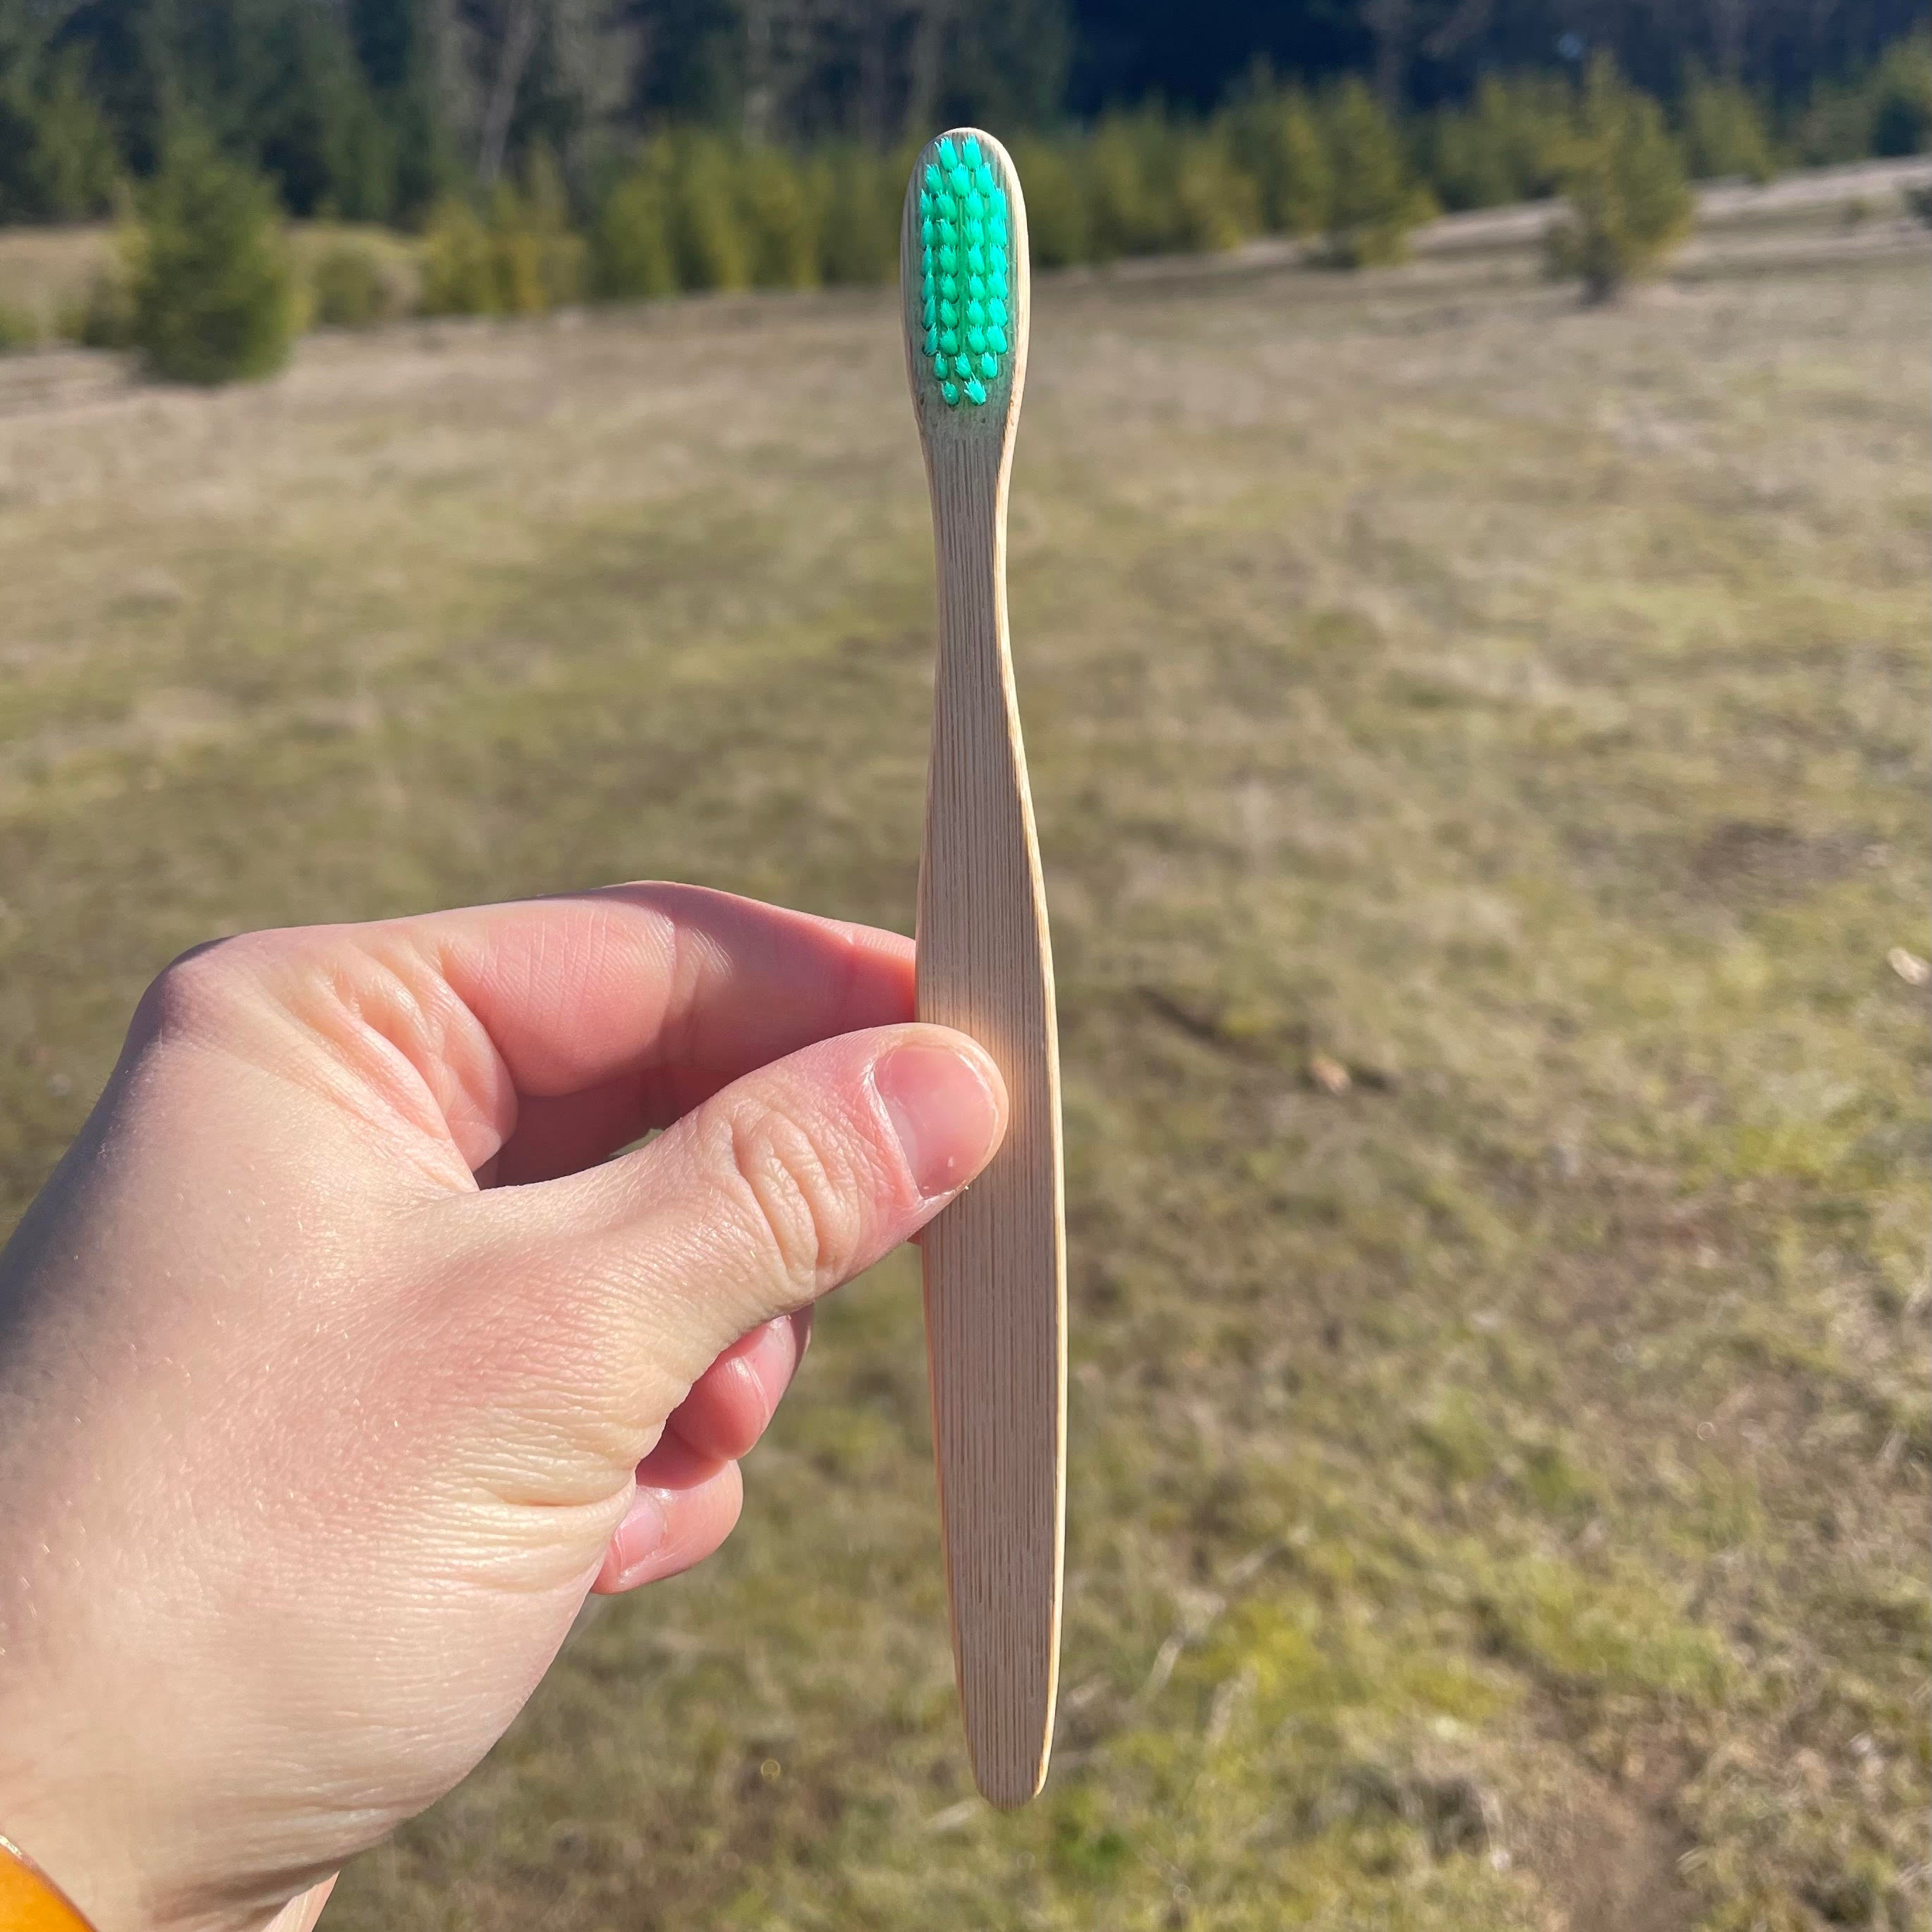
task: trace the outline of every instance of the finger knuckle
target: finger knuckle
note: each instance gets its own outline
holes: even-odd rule
[[[855,1167],[796,1118],[781,1110],[763,1108],[731,1112],[724,1123],[730,1170],[740,1190],[758,1238],[785,1282],[802,1300],[850,1271],[862,1241],[863,1216]]]
[[[188,950],[169,964],[146,989],[138,1011],[136,1026],[162,1038],[190,1037],[219,1029],[225,1018],[232,1012],[254,966],[260,947],[254,934],[208,943]]]

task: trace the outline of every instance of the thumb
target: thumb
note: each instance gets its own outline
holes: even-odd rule
[[[922,1227],[988,1165],[1006,1131],[1005,1086],[992,1059],[968,1036],[938,1026],[904,1024],[823,1040],[725,1086],[644,1148],[574,1176],[471,1196],[466,1207],[497,1220],[489,1245],[521,1255],[520,1299],[536,1287],[546,1313],[562,1318],[570,1334],[575,1398],[622,1438],[634,1428],[643,1444],[721,1351],[760,1323],[800,1307],[858,1274]]]

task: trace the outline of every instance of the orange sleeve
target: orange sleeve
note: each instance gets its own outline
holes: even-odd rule
[[[21,1850],[0,1835],[0,1932],[93,1932],[88,1922],[49,1877]]]

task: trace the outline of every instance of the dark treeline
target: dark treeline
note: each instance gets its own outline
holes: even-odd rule
[[[1342,70],[1362,74],[1391,109],[1432,106],[1466,98],[1486,74],[1580,65],[1593,53],[1609,52],[1635,84],[1666,100],[1675,98],[1695,73],[1741,84],[1780,105],[1807,98],[1820,82],[1859,72],[1924,20],[1922,0],[1226,0],[1226,4],[1186,4],[1178,0],[1076,0],[1078,30],[1069,78],[1068,104],[1081,113],[1154,93],[1204,110],[1258,54],[1279,70],[1314,77]]]
[[[1866,73],[1885,47],[1917,23],[1918,0],[0,0],[0,220],[71,220],[104,212],[121,181],[150,176],[174,134],[193,128],[268,176],[290,213],[414,222],[452,192],[488,191],[543,157],[580,214],[592,208],[640,139],[668,128],[706,128],[752,145],[890,149],[950,122],[971,120],[1007,135],[1060,131],[1113,108],[1152,100],[1183,112],[1209,110],[1251,86],[1256,69],[1312,85],[1359,74],[1390,110],[1430,110],[1472,99],[1496,74],[1580,70],[1598,53],[1666,100],[1713,80],[1750,92],[1774,120],[1828,98],[1833,80]],[[1858,138],[1794,142],[1802,159],[1887,143],[1869,129]]]

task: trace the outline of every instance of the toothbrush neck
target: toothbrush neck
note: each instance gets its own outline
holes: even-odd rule
[[[940,648],[1000,652],[1007,632],[1005,578],[1006,467],[1000,445],[976,439],[940,445],[932,451],[931,476]]]

